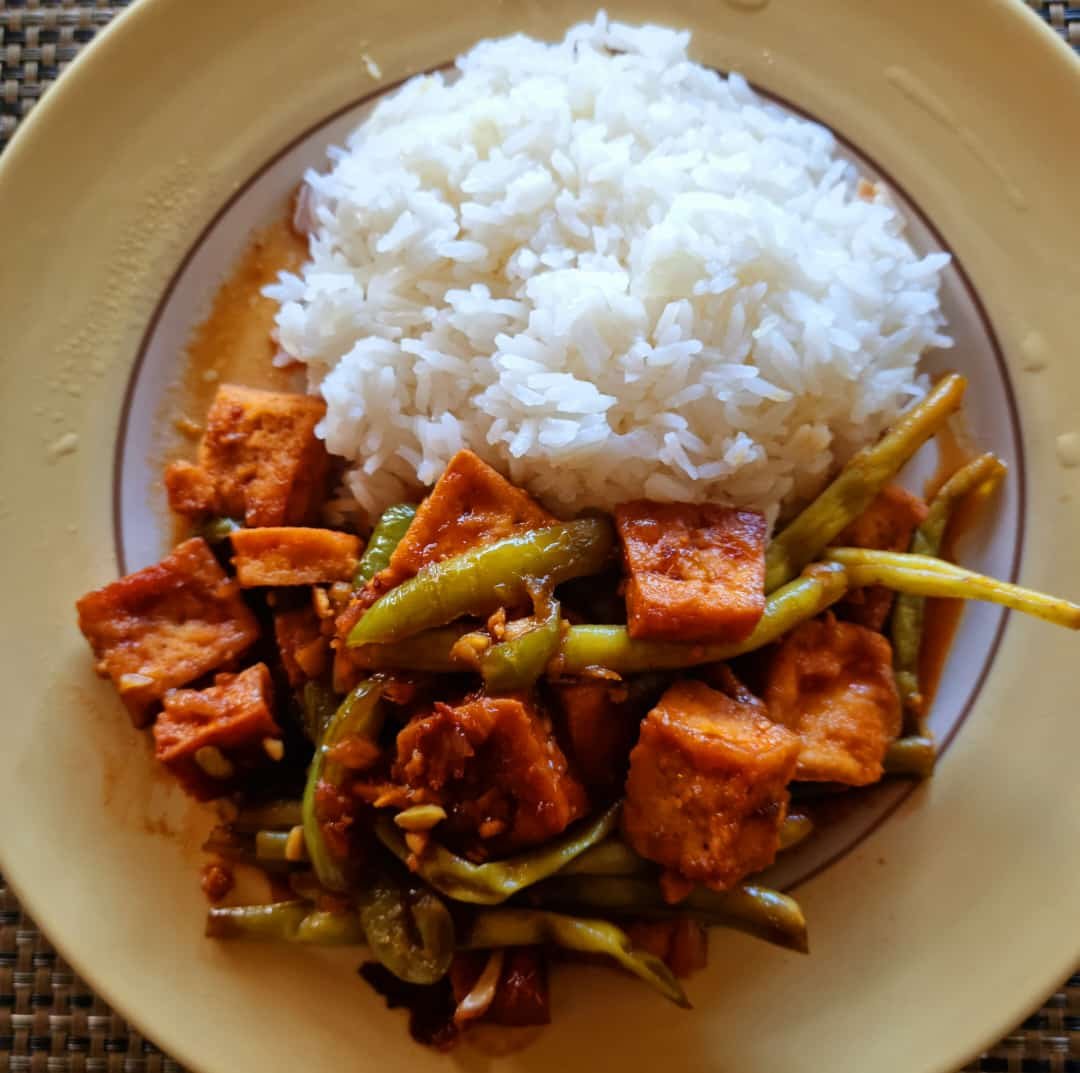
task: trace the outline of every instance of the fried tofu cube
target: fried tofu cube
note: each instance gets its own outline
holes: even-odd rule
[[[767,867],[774,860],[789,799],[787,785],[794,773],[799,750],[798,737],[751,706],[742,704],[700,682],[685,679],[672,686],[645,719],[638,742],[632,753],[622,817],[623,833],[630,845],[641,855],[689,879],[722,891],[730,888],[747,875]]]
[[[356,571],[361,551],[361,539],[351,534],[327,529],[286,526],[239,529],[229,534],[234,553],[232,560],[239,584],[244,588],[273,586],[280,587],[320,584],[351,580]]]
[[[630,751],[636,738],[640,722],[640,709],[636,717],[625,702],[620,703],[619,692],[625,693],[625,686],[601,681],[558,682],[553,688],[561,709],[560,734],[576,773],[589,790],[608,791],[622,784],[627,770]]]
[[[237,674],[219,674],[214,685],[203,690],[183,689],[170,690],[164,697],[163,710],[153,727],[156,758],[177,777],[187,792],[201,800],[217,797],[231,790],[242,771],[267,760],[269,752],[263,742],[279,740],[281,732],[273,717],[271,679],[267,665],[259,663]]]
[[[864,512],[841,533],[834,543],[839,546],[851,546],[872,549],[905,552],[909,549],[916,528],[926,520],[929,508],[922,499],[896,484],[883,489]],[[884,586],[876,585],[856,589],[837,604],[837,610],[843,618],[876,631],[883,630],[893,606],[895,593]]]
[[[218,390],[209,412],[196,463],[178,462],[169,465],[164,476],[171,508],[183,516],[198,519],[214,514],[235,518],[252,527],[306,524],[318,518],[329,469],[329,456],[314,430],[326,412],[323,401],[307,396],[266,391],[225,383]]]
[[[631,637],[691,641],[741,642],[753,631],[764,611],[765,544],[767,528],[763,514],[710,505],[664,504],[643,500],[620,505],[614,513],[621,540],[628,577],[626,592],[628,627]]]
[[[456,706],[436,704],[432,714],[415,718],[398,733],[395,778],[413,788],[422,788],[448,811],[445,829],[456,835],[487,841],[493,852],[506,852],[543,842],[556,835],[585,812],[587,804],[583,788],[569,773],[566,759],[552,734],[549,721],[534,706],[516,698],[479,697]]]
[[[279,653],[289,684],[296,687],[321,676],[326,669],[329,661],[329,638],[322,633],[321,621],[311,605],[278,612],[274,616],[274,631]]]
[[[157,705],[168,690],[189,683],[236,660],[258,639],[259,629],[255,617],[244,602],[237,584],[224,573],[204,539],[194,538],[179,545],[162,561],[85,595],[77,603],[79,626],[95,652],[98,672],[113,681],[137,726],[145,726],[152,718]]]
[[[874,783],[882,777],[884,758],[888,745],[901,730],[901,707],[893,675],[891,646],[884,636],[861,626],[827,616],[801,624],[783,639],[772,659],[765,698],[771,717],[799,735],[800,747],[795,779],[807,781],[828,781],[858,786]]]
[[[455,455],[419,509],[404,537],[395,550],[381,583],[383,591],[414,575],[424,566],[515,535],[554,524],[558,521],[525,492],[513,485],[471,451],[464,449]]]

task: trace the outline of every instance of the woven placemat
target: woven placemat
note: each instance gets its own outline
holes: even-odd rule
[[[0,1068],[11,1073],[182,1073],[181,1068],[119,1017],[75,975],[25,913],[0,876]],[[18,125],[86,42],[133,0],[76,4],[73,0],[0,0],[0,150]],[[1080,977],[1077,973],[1008,1038],[966,1068],[965,1073],[1080,1073]],[[1080,52],[1080,7],[1043,0],[1025,0]]]

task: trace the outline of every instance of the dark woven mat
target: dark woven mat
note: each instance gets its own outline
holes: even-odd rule
[[[179,1066],[126,1024],[73,973],[22,909],[0,876],[0,1068],[11,1073],[182,1073]],[[0,0],[0,150],[8,142],[16,127],[85,43],[131,0],[77,4],[71,0]],[[967,1067],[966,1073],[1080,1073],[1080,975],[1076,975],[997,1047]],[[1080,51],[1080,6],[1042,0],[1026,1]]]

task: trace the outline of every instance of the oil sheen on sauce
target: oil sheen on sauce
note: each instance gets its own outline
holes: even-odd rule
[[[919,656],[919,677],[929,709],[933,702],[964,606],[964,600],[929,598],[926,600],[922,643]],[[925,485],[924,496],[928,502],[955,471],[972,459],[973,453],[963,445],[950,425],[946,424],[937,434],[938,462],[937,470]],[[942,542],[941,556],[950,561],[956,561],[957,546],[964,534],[971,530],[980,517],[986,496],[977,489],[962,500],[953,511]]]
[[[215,296],[209,316],[195,331],[189,344],[179,410],[197,423],[201,422],[220,383],[231,382],[273,390],[303,390],[302,378],[294,371],[275,367],[272,362],[276,349],[271,335],[278,303],[262,295],[262,288],[275,281],[280,271],[297,271],[307,257],[307,240],[294,232],[289,220],[284,218],[257,233]]]

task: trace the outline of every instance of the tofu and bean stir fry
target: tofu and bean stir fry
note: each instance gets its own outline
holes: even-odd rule
[[[419,502],[394,505],[365,533],[322,525],[335,471],[316,430],[324,406],[314,398],[222,385],[211,406],[196,461],[172,463],[164,476],[170,503],[192,534],[160,562],[85,595],[77,604],[80,627],[135,723],[153,734],[156,758],[193,798],[220,803],[203,874],[211,939],[361,946],[362,974],[392,1002],[410,1006],[414,1036],[445,1049],[478,1025],[535,1026],[549,1021],[548,963],[552,958],[606,960],[681,1007],[689,1005],[682,979],[705,965],[707,927],[737,928],[795,952],[807,951],[807,924],[796,900],[755,880],[783,851],[813,835],[815,799],[893,776],[925,777],[934,765],[923,643],[928,597],[987,599],[1076,630],[1080,606],[969,572],[944,558],[948,525],[961,505],[992,490],[1006,470],[992,454],[969,458],[925,501],[895,483],[903,466],[960,405],[965,381],[950,375],[845,467],[823,492],[770,539],[763,514],[718,505],[629,501],[608,515],[559,518],[472,452],[462,450]],[[237,905],[234,875],[252,867],[266,877],[266,902]]]

